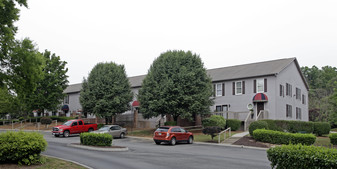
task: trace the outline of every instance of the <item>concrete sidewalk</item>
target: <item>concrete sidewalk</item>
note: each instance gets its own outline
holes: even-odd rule
[[[249,133],[247,130],[246,132],[238,133],[234,135],[222,142],[222,144],[232,144],[240,139],[245,136],[249,134]]]

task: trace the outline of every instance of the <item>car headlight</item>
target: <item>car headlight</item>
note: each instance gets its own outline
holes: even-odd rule
[[[170,135],[168,132],[166,137],[169,137]]]

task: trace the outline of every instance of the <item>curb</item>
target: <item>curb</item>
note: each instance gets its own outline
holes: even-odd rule
[[[93,147],[81,145],[77,145],[72,143],[68,144],[67,145],[67,146],[72,147],[79,148],[87,150],[105,151],[106,152],[124,152],[129,150],[128,147],[118,148],[107,148]]]
[[[239,145],[225,144],[209,143],[199,142],[195,142],[193,143],[203,145],[218,146],[227,147],[242,148],[248,149],[261,150],[268,150],[269,148],[254,147],[250,146]]]
[[[86,168],[89,169],[93,169],[93,168],[83,164],[79,163],[78,162],[66,159],[65,159],[58,157],[48,155],[42,154],[42,156],[43,156],[59,159],[65,161],[71,162]]]

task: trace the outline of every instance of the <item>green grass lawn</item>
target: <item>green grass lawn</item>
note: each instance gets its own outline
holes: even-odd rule
[[[84,167],[71,162],[65,161],[50,157],[43,156],[41,157],[45,159],[45,163],[43,164],[33,165],[27,166],[27,165],[9,164],[0,164],[0,168],[13,169],[87,169]]]
[[[132,131],[128,130],[128,135],[132,136],[143,137],[153,137],[153,132],[154,134],[155,129],[147,129],[145,130],[136,130]]]
[[[331,146],[330,139],[329,137],[316,137],[316,140],[314,144],[316,146],[329,146],[327,147]]]

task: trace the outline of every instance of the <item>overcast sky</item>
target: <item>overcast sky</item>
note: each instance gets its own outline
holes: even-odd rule
[[[16,24],[19,28],[16,38],[21,39],[28,37],[36,43],[40,51],[47,49],[59,56],[66,62],[69,69],[68,73],[70,84],[82,82],[83,77],[87,77],[92,68],[99,62],[113,62],[124,65],[128,76],[145,75],[154,59],[167,50],[189,50],[200,55],[207,69],[223,67],[284,58],[297,57],[300,66],[316,66],[320,67],[328,65],[337,67],[337,1],[333,0],[312,1],[308,0],[281,0],[277,1],[265,0],[178,0],[124,0],[120,1],[108,0],[28,0],[29,9],[21,8],[21,18]]]

